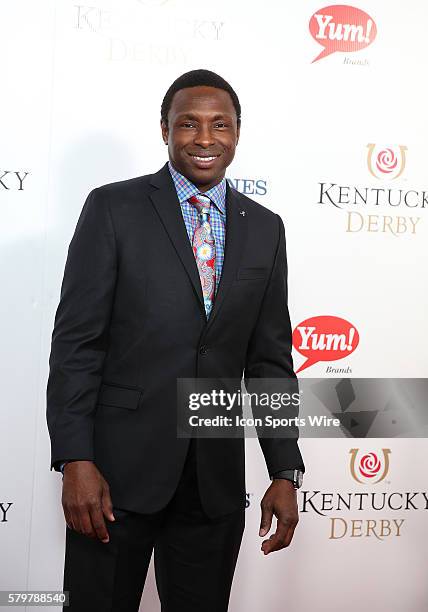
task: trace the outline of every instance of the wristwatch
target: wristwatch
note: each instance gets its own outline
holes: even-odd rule
[[[285,470],[274,473],[271,477],[271,480],[278,479],[285,479],[290,480],[293,484],[294,488],[297,489],[301,487],[303,483],[303,471],[299,469],[293,470]]]

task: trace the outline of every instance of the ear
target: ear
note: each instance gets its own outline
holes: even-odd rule
[[[168,144],[169,131],[168,127],[163,120],[162,118],[160,122],[161,127],[162,137],[163,140],[166,145]]]
[[[236,139],[236,145],[238,144],[240,135],[240,125],[237,126]]]

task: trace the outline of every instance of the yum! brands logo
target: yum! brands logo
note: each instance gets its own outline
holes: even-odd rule
[[[342,359],[350,355],[357,347],[359,343],[359,334],[355,326],[348,321],[339,317],[333,316],[315,316],[303,321],[294,329],[292,338],[293,348],[307,359],[298,369],[296,374],[318,362],[334,361]],[[351,373],[350,368],[334,368],[328,366],[325,373]]]
[[[309,29],[311,34],[315,41],[324,47],[322,51],[311,61],[313,63],[331,54],[338,52],[356,52],[367,47],[375,40],[377,33],[376,25],[373,19],[365,12],[357,8],[346,5],[330,5],[315,12],[312,16],[309,22]],[[353,63],[355,62],[345,60],[345,63]]]
[[[389,457],[391,450],[386,448],[382,449],[382,458],[377,454],[373,452],[363,454],[360,458],[358,458],[359,448],[354,448],[349,451],[351,456],[350,461],[350,471],[352,476],[355,481],[361,484],[376,484],[382,481],[387,476],[389,469]]]

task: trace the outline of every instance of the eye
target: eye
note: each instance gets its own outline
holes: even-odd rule
[[[183,121],[182,126],[187,128],[188,127],[194,127],[194,124],[191,122],[184,122]]]
[[[221,121],[222,122],[217,122],[215,125],[215,127],[224,128],[222,127],[227,127],[227,124],[225,122]]]

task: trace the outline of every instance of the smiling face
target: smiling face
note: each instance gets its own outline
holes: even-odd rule
[[[228,92],[211,86],[197,86],[182,89],[174,94],[168,116],[168,126],[161,120],[162,138],[168,146],[169,159],[174,168],[185,176],[203,192],[217,184],[223,179],[226,169],[233,160],[239,137],[239,130],[235,108]]]

